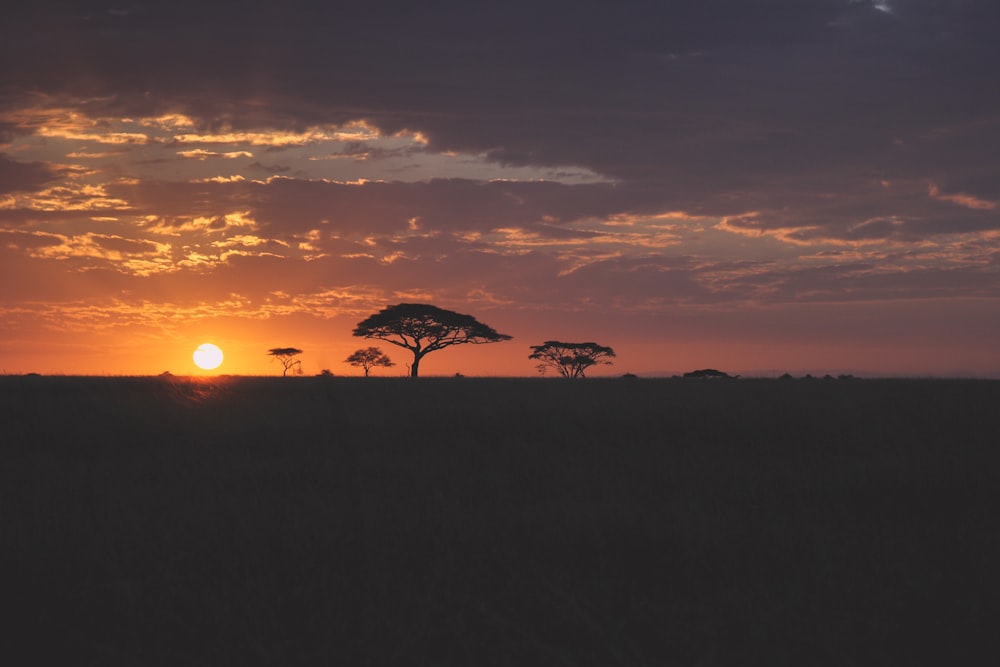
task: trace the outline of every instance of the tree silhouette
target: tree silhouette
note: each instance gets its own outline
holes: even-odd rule
[[[379,347],[370,347],[357,350],[348,357],[345,362],[353,366],[363,367],[365,377],[369,377],[370,369],[374,367],[390,367],[395,365],[388,356],[383,353]]]
[[[483,344],[510,340],[511,336],[497,333],[494,329],[480,322],[473,317],[426,304],[408,304],[404,303],[387,307],[359,323],[353,332],[355,336],[377,339],[408,349],[413,353],[413,361],[410,367],[410,377],[418,377],[419,363],[426,354],[458,344]]]
[[[283,370],[283,377],[287,376],[288,372],[294,369],[295,374],[302,374],[301,365],[300,360],[293,358],[297,355],[301,354],[303,350],[292,347],[286,348],[273,348],[268,351],[268,354],[276,359],[282,364]]]
[[[733,376],[719,370],[708,368],[684,373],[683,378],[706,379],[735,379],[739,376]]]
[[[612,348],[599,345],[593,342],[577,343],[569,343],[557,341],[547,341],[541,345],[531,346],[533,351],[529,358],[540,361],[536,368],[543,374],[550,368],[558,371],[565,378],[576,378],[585,377],[585,371],[592,366],[600,364],[607,365],[613,363],[607,359],[617,356]]]

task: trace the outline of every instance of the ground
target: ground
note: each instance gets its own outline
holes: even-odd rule
[[[681,379],[289,378],[102,378],[0,377],[0,581],[9,623],[5,651],[17,664],[132,665],[875,665],[936,662],[965,663],[999,648],[991,620],[1000,614],[996,568],[1000,545],[990,508],[999,506],[1000,382],[925,380],[737,380],[723,383]]]

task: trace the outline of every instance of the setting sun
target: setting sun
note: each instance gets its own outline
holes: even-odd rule
[[[204,370],[211,370],[220,366],[223,360],[223,351],[217,346],[210,343],[203,343],[193,352],[193,360],[196,366]]]

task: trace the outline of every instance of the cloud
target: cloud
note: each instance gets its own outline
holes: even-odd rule
[[[61,175],[58,169],[46,163],[37,161],[26,163],[14,160],[0,152],[0,206],[3,206],[3,195],[21,191],[30,191],[39,188],[59,179]]]
[[[253,158],[253,153],[246,151],[234,151],[224,152],[210,151],[199,149],[180,151],[177,152],[178,155],[185,158],[200,160],[213,159],[226,159],[249,158]]]
[[[951,202],[965,208],[976,210],[994,211],[997,207],[997,202],[983,199],[963,192],[952,194],[947,194],[941,193],[937,185],[932,184],[929,188],[929,194],[932,198],[937,200]]]

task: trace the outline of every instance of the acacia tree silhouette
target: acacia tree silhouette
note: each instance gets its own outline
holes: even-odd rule
[[[536,368],[543,374],[550,368],[555,369],[565,378],[576,378],[585,377],[585,371],[592,366],[600,364],[607,365],[613,363],[608,359],[616,356],[612,348],[599,345],[593,342],[577,343],[569,343],[557,341],[547,341],[541,345],[530,346],[533,351],[528,358],[540,361]]]
[[[408,349],[413,353],[413,361],[409,368],[411,377],[418,377],[420,360],[428,353],[458,344],[483,344],[511,340],[511,336],[498,333],[492,328],[480,322],[473,317],[427,304],[410,304],[404,303],[387,307],[359,323],[353,332],[354,336],[377,339]]]
[[[303,350],[292,347],[286,348],[273,348],[268,351],[268,354],[278,360],[283,365],[283,377],[287,376],[288,372],[293,369],[295,373],[300,374],[302,373],[300,360],[293,358],[297,355],[302,354]]]
[[[390,367],[395,365],[388,356],[383,353],[379,347],[370,347],[357,350],[348,357],[345,362],[351,365],[363,368],[365,377],[369,377],[370,369],[374,367]]]

